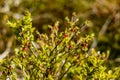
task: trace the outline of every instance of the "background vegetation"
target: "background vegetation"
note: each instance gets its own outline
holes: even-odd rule
[[[17,46],[16,42],[13,38],[14,34],[12,30],[6,25],[6,22],[9,20],[15,20],[12,18],[18,19],[22,17],[24,12],[27,11],[31,12],[32,17],[33,21],[33,26],[37,28],[38,29],[40,33],[45,33],[49,34],[50,32],[48,25],[49,24],[53,25],[55,23],[53,22],[59,21],[60,25],[59,29],[61,30],[59,31],[64,31],[66,27],[65,21],[65,17],[67,16],[70,18],[73,12],[76,12],[77,16],[79,19],[79,21],[75,24],[78,25],[78,26],[83,24],[85,20],[90,20],[89,27],[84,33],[86,34],[95,33],[95,38],[93,41],[93,45],[92,43],[90,47],[92,47],[101,52],[99,53],[105,52],[108,50],[110,50],[110,55],[108,60],[108,64],[112,64],[114,66],[120,67],[120,23],[120,0],[53,0],[55,1],[51,0],[0,0],[0,53],[2,54],[6,51],[8,52],[10,56],[13,55],[13,49]]]

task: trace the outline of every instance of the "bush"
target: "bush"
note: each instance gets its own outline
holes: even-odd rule
[[[16,19],[17,19],[24,15],[23,14],[24,11],[27,10],[31,12],[33,21],[32,22],[33,26],[35,26],[40,32],[44,32],[48,34],[49,34],[47,24],[52,24],[57,20],[59,20],[60,24],[61,27],[58,29],[62,30],[65,29],[64,20],[64,16],[68,16],[70,17],[72,12],[76,12],[78,16],[79,20],[78,24],[83,23],[85,19],[89,19],[91,21],[91,25],[92,27],[88,29],[87,33],[95,32],[94,33],[99,36],[97,38],[96,36],[96,41],[98,44],[99,45],[95,48],[103,52],[109,49],[111,54],[109,59],[113,60],[116,66],[117,66],[120,61],[120,60],[116,62],[116,60],[118,60],[120,56],[119,54],[120,50],[120,26],[120,15],[119,17],[120,11],[120,0],[101,0],[103,1],[95,0],[54,0],[54,3],[53,0],[0,0],[0,19],[1,17],[0,24],[0,51],[1,53],[5,50],[7,45],[5,44],[7,43],[10,36],[11,34],[12,36],[11,32],[6,25],[6,21],[12,17],[13,17]],[[102,36],[101,34],[102,32]],[[100,33],[100,37],[99,35]],[[114,43],[111,43],[112,42]]]
[[[71,19],[71,21],[68,17],[64,18],[66,19],[66,28],[63,32],[59,32],[59,22],[57,21],[54,26],[49,25],[50,30],[51,34],[49,35],[44,34],[40,34],[36,29],[32,27],[32,21],[30,12],[26,12],[24,17],[18,20],[12,21],[13,22],[8,21],[8,25],[11,27],[14,32],[16,36],[17,43],[17,47],[15,48],[15,52],[14,56],[11,56],[7,58],[0,60],[0,79],[4,80],[9,78],[10,79],[15,80],[19,78],[22,78],[26,80],[36,80],[34,79],[41,80],[67,80],[65,79],[74,80],[96,80],[94,79],[101,80],[109,80],[111,79],[116,80],[120,79],[119,72],[120,74],[120,68],[112,68],[108,65],[107,64],[107,60],[109,56],[109,51],[106,52],[108,53],[100,53],[90,48],[90,43],[93,39],[94,38],[94,34],[87,35],[85,34],[84,33],[89,25],[89,21],[85,21],[85,23],[80,27],[76,26],[76,23],[78,20],[74,12]]]

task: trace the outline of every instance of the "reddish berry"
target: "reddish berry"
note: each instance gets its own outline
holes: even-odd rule
[[[26,42],[25,46],[29,46],[29,42]]]
[[[64,35],[65,37],[69,37],[69,34],[65,33]]]
[[[77,39],[79,37],[77,33],[75,36]]]
[[[12,70],[12,67],[10,66],[9,65],[8,70]]]
[[[57,45],[61,44],[60,43],[60,41],[57,41]]]
[[[22,48],[23,51],[27,51],[27,48],[25,47]]]
[[[72,27],[71,32],[75,32],[75,29],[73,28]]]
[[[73,46],[71,45],[68,47],[71,49],[73,49]]]
[[[30,61],[29,64],[32,65],[33,63],[34,62]]]
[[[85,42],[84,47],[88,47],[88,43],[87,45]]]
[[[54,75],[54,72],[51,72],[52,75]]]
[[[3,71],[2,74],[5,75],[5,71]]]

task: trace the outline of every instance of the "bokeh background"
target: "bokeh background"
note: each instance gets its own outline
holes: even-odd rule
[[[92,48],[93,47],[94,47],[101,52],[105,52],[108,50],[110,50],[110,55],[109,60],[116,63],[114,64],[119,67],[118,62],[120,65],[120,0],[0,0],[0,54],[1,54],[6,50],[8,42],[10,41],[11,36],[13,36],[14,35],[10,28],[6,25],[6,23],[8,20],[12,20],[13,18],[18,19],[24,15],[22,14],[26,11],[30,11],[32,15],[33,22],[33,26],[41,32],[39,33],[47,33],[49,36],[49,30],[47,25],[51,24],[52,25],[53,25],[55,21],[60,21],[60,30],[62,31],[65,27],[64,20],[65,22],[65,17],[67,16],[70,18],[73,12],[75,12],[76,13],[78,18],[79,18],[79,22],[76,24],[81,25],[85,20],[89,20],[90,22],[90,26],[87,31],[86,34],[95,33],[95,39],[93,42]],[[12,48],[16,46],[13,39],[13,44],[11,47],[11,53],[13,52]]]

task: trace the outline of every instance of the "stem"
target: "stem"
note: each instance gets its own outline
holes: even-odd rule
[[[59,79],[58,77],[58,80],[62,80],[62,79],[72,66],[72,63],[69,67],[63,74]]]

